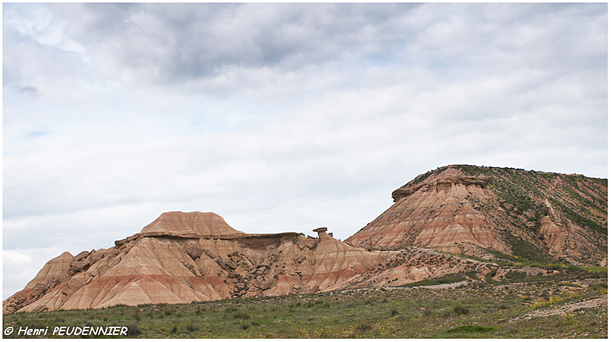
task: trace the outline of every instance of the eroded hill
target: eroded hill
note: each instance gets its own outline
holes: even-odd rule
[[[177,212],[165,213],[136,234],[116,242],[112,248],[80,252],[75,256],[66,252],[48,262],[25,288],[3,302],[3,313],[96,308],[124,305],[203,302],[238,297],[245,298],[323,292],[343,289],[406,285],[433,278],[499,282],[508,277],[547,277],[559,273],[552,267],[532,267],[525,269],[512,261],[523,261],[572,265],[607,265],[607,180],[581,176],[508,169],[453,165],[426,172],[392,193],[394,204],[381,215],[344,242],[336,239],[324,227],[315,229],[317,237],[306,236],[301,233],[249,234],[236,230],[215,213]]]
[[[157,303],[185,303],[216,300],[237,297],[256,297],[329,291],[367,282],[380,286],[392,282],[386,275],[390,271],[393,275],[393,284],[398,285],[464,270],[485,274],[491,270],[486,264],[448,255],[441,260],[436,252],[423,249],[408,255],[398,251],[371,251],[351,246],[334,238],[323,228],[315,229],[319,237],[312,237],[297,233],[261,234],[246,234],[231,228],[218,214],[195,212],[189,213],[171,212],[163,214],[139,233],[116,242],[113,248],[81,252],[74,256],[67,252],[48,262],[33,280],[22,290],[3,302],[4,313],[95,308],[102,308],[121,304],[130,305]],[[430,257],[435,257],[441,262],[432,264]],[[384,264],[388,260],[394,260],[392,264]]]
[[[423,174],[391,193],[395,203],[387,210],[347,240],[352,245],[372,249],[398,249],[408,246],[420,246],[448,252],[485,257],[493,251],[539,261],[561,261],[581,265],[607,265],[607,213],[608,209],[607,180],[574,175],[529,171],[507,168],[481,167],[465,165],[450,165]]]

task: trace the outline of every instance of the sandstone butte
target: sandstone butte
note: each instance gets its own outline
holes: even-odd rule
[[[460,273],[483,279],[494,270],[499,278],[496,264],[453,255],[446,252],[465,254],[494,261],[494,252],[523,255],[525,247],[536,257],[549,257],[575,264],[606,265],[607,181],[580,176],[542,173],[521,170],[452,165],[428,172],[393,192],[394,204],[388,210],[344,242],[333,238],[325,226],[314,230],[318,236],[313,238],[300,233],[246,234],[231,227],[215,213],[189,212],[171,212],[163,214],[137,234],[118,241],[110,248],[82,252],[74,256],[67,252],[49,261],[26,287],[3,302],[3,313],[97,308],[154,303],[186,303],[240,297],[255,297],[307,293],[364,287],[397,286],[446,275]]]

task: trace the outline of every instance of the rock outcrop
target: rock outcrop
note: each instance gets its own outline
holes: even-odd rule
[[[117,241],[109,248],[82,252],[74,256],[67,252],[49,261],[26,287],[3,302],[4,313],[97,308],[154,303],[185,303],[216,300],[235,297],[254,297],[310,293],[348,288],[379,286],[397,286],[456,273],[472,278],[501,277],[509,270],[499,271],[494,262],[499,255],[510,255],[518,260],[545,262],[558,261],[581,265],[607,265],[607,181],[576,175],[566,175],[502,168],[487,168],[453,164],[424,174],[391,193],[395,203],[381,215],[344,242],[335,239],[326,227],[316,228],[317,238],[291,232],[272,234],[249,234],[236,230],[215,213],[177,212],[165,213],[136,234]],[[460,257],[447,252],[478,257],[473,259]]]
[[[18,292],[3,302],[3,312],[14,312],[23,307],[38,300],[61,283],[65,283],[70,277],[69,270],[74,258],[68,251],[64,253],[48,262],[44,266],[38,273],[34,279],[29,282],[23,290]]]
[[[577,264],[607,264],[607,181],[575,175],[567,175],[502,168],[478,167],[466,165],[450,165],[421,175],[392,193],[395,203],[377,218],[345,241],[352,245],[370,249],[397,249],[412,246],[425,247],[447,252],[478,256],[490,259],[490,251],[549,260],[554,258]]]
[[[391,272],[383,263],[401,252],[393,251],[371,251],[351,246],[332,237],[324,227],[315,229],[319,237],[310,237],[299,233],[259,234],[248,234],[235,230],[216,214],[195,212],[191,213],[173,212],[163,214],[139,233],[115,242],[115,246],[108,249],[80,253],[74,257],[68,253],[49,261],[26,288],[4,301],[3,312],[22,312],[98,308],[122,304],[133,305],[152,303],[185,303],[216,300],[234,297],[256,297],[289,294],[303,294],[338,289],[364,282],[382,272]],[[416,281],[422,277],[415,274],[439,275],[444,273],[429,265],[430,270],[399,267],[403,282]],[[378,286],[385,284],[385,280],[374,280]],[[420,254],[435,253],[423,250]],[[471,269],[482,268],[471,264]],[[398,263],[389,268],[402,266]],[[449,270],[448,266],[439,269]]]
[[[501,238],[498,231],[493,228],[490,220],[480,211],[475,209],[470,197],[477,197],[487,201],[492,195],[484,189],[491,177],[468,177],[458,170],[449,168],[435,177],[430,177],[418,183],[410,184],[396,190],[391,194],[396,203],[376,219],[347,240],[351,245],[367,248],[377,247],[386,249],[410,246],[424,246],[455,253],[463,252],[456,244],[467,242],[479,247],[506,252],[511,251]]]

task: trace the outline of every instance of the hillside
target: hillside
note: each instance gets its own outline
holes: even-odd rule
[[[383,339],[414,339],[437,338],[449,339],[482,338],[524,339],[541,338],[547,339],[608,338],[607,306],[608,300],[606,279],[576,279],[574,274],[551,280],[521,279],[500,284],[473,283],[449,287],[435,286],[376,288],[345,290],[311,294],[257,298],[236,298],[218,301],[186,304],[148,304],[136,306],[117,306],[103,309],[42,312],[23,312],[4,315],[3,338],[109,338],[96,332],[54,333],[56,327],[123,327],[129,331],[122,338],[168,339],[191,338],[253,339],[257,338],[276,339]],[[50,328],[45,334],[30,336],[18,332],[17,328],[10,333],[12,327]]]
[[[139,233],[115,242],[115,246],[107,249],[84,251],[75,256],[67,252],[49,261],[26,287],[3,302],[3,313],[100,308],[115,306],[166,303],[186,303],[218,300],[237,297],[249,298],[293,294],[303,294],[340,289],[365,283],[371,286],[400,285],[457,272],[469,272],[482,277],[492,269],[483,263],[424,249],[413,248],[409,251],[371,251],[351,246],[332,237],[324,227],[313,229],[319,236],[313,237],[291,232],[274,234],[246,234],[232,228],[219,216],[213,213],[190,212],[172,212],[163,214]]]
[[[115,246],[80,253],[74,256],[66,251],[48,262],[25,288],[3,301],[3,313],[105,308],[120,305],[175,304],[295,294],[300,295],[349,289],[407,286],[428,281],[444,283],[460,281],[498,283],[518,278],[551,279],[562,273],[581,272],[583,276],[602,277],[607,264],[607,180],[579,176],[500,168],[453,165],[436,169],[419,176],[392,193],[395,203],[377,218],[345,241],[338,240],[324,227],[314,229],[317,237],[291,232],[272,234],[247,234],[232,227],[218,214],[197,212],[166,212],[138,233],[115,242]]]
[[[449,165],[420,175],[392,193],[395,204],[347,240],[353,246],[382,250],[394,250],[410,246],[419,246],[449,252],[489,258],[501,255],[511,255],[525,260],[543,262],[564,262],[577,265],[607,265],[607,213],[608,209],[607,180],[575,175],[531,171],[509,168],[481,167],[466,165]]]

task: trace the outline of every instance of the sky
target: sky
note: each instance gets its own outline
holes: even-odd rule
[[[349,237],[392,205],[391,192],[424,172],[453,163],[518,168],[607,178],[608,152],[608,65],[607,4],[156,4],[60,4],[4,3],[3,12],[3,299],[22,289],[48,261],[66,251],[73,253],[111,247],[118,240],[136,233],[162,213],[170,211],[216,212],[236,229],[249,233],[294,232],[315,235],[311,230],[324,225],[340,240]]]

